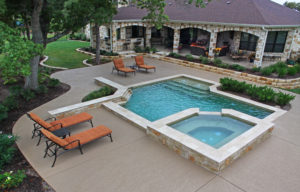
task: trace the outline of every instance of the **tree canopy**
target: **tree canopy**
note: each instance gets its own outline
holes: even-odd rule
[[[284,3],[284,6],[288,7],[292,9],[296,9],[296,10],[300,11],[300,3],[294,2],[288,2],[288,1]]]

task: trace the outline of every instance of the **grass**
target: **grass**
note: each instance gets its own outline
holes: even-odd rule
[[[48,44],[46,49],[44,52],[45,55],[49,56],[49,58],[46,62],[47,65],[69,68],[70,69],[75,68],[86,67],[86,66],[82,64],[82,61],[90,58],[90,56],[77,52],[75,49],[89,46],[89,42],[69,41],[65,36],[57,41]]]
[[[295,88],[297,89],[289,89],[288,91],[295,93],[300,94],[300,88]]]

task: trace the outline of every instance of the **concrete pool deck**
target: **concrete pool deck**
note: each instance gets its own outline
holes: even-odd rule
[[[76,150],[70,151],[58,157],[55,167],[51,168],[52,158],[43,159],[44,144],[35,147],[37,139],[31,140],[32,122],[24,115],[16,123],[12,131],[20,137],[17,143],[23,154],[37,171],[57,192],[76,191],[165,191],[203,192],[211,191],[298,191],[300,187],[300,131],[299,127],[300,97],[298,94],[292,104],[293,108],[275,121],[275,128],[271,137],[227,168],[218,175],[211,173],[174,153],[166,147],[150,139],[144,131],[134,126],[110,112],[102,108],[89,111],[94,117],[94,125],[103,124],[112,129],[113,143],[107,138],[100,139],[83,147],[83,156]],[[111,73],[112,63],[98,66],[65,71],[54,74],[53,76],[72,86],[69,92],[33,110],[44,118],[49,117],[47,111],[73,104],[80,102],[81,98],[89,92],[98,88],[93,79],[100,76],[123,85],[128,85],[163,77],[183,73],[218,82],[222,75],[176,65],[154,59],[145,58],[145,61],[149,64],[157,66],[157,72],[144,73],[138,72],[135,77],[130,75],[126,77]],[[89,124],[85,123],[70,129],[72,134],[88,128]],[[132,59],[125,59],[125,64],[130,65],[135,61]]]

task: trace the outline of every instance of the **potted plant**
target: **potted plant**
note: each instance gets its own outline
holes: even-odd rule
[[[248,58],[249,58],[250,63],[253,63],[255,58],[255,53],[251,53]]]

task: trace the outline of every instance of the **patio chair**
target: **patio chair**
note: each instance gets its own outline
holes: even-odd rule
[[[135,59],[136,65],[138,68],[139,69],[145,69],[147,73],[149,69],[154,69],[152,70],[156,71],[156,67],[154,66],[148,65],[147,66],[144,62],[143,56],[136,56]]]
[[[106,136],[110,137],[111,142],[113,142],[111,134],[112,130],[103,125],[102,125],[95,127],[65,138],[63,139],[54,135],[54,134],[45,129],[41,129],[40,132],[48,139],[46,142],[46,147],[45,151],[44,158],[47,156],[51,157],[54,156],[54,160],[52,166],[53,168],[54,166],[58,155],[62,154],[63,153],[58,154],[59,150],[63,148],[64,152],[70,150],[78,148],[79,149],[81,154],[83,154],[81,146],[85,144],[100,138]]]
[[[119,72],[123,72],[125,75],[126,77],[127,73],[134,73],[135,76],[135,70],[131,68],[125,67],[124,63],[122,59],[123,58],[117,58],[119,59],[114,59],[113,61],[114,65],[112,70],[112,74],[115,69],[119,75]]]
[[[92,118],[94,117],[89,114],[85,112],[78,114],[68,117],[57,120],[55,117],[47,118],[49,119],[44,120],[34,113],[27,113],[27,115],[33,122],[34,120],[34,125],[33,123],[34,128],[32,132],[32,138],[39,136],[39,140],[37,144],[38,146],[39,144],[42,136],[40,132],[37,130],[40,130],[42,128],[46,129],[52,132],[57,130],[63,128],[78,124],[86,121],[90,122],[90,123],[93,128]],[[46,122],[50,120],[54,120],[51,122]]]

